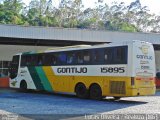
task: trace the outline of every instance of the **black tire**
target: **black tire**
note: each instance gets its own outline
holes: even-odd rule
[[[80,98],[84,99],[88,98],[89,94],[88,95],[88,91],[86,87],[83,83],[78,83],[80,84],[77,84],[75,88],[76,96]]]
[[[95,84],[91,85],[89,92],[90,90],[89,94],[90,92],[90,98],[96,100],[101,100],[102,98],[102,92],[101,88],[98,84]]]
[[[25,81],[21,81],[20,85],[20,89],[23,91],[26,91],[27,89],[27,83]]]
[[[121,97],[114,97],[114,100],[120,100]]]

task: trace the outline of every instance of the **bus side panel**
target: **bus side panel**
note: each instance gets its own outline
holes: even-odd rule
[[[38,72],[37,71],[35,66],[29,66],[28,69],[34,83],[36,87],[36,89],[41,90],[45,90],[44,85],[43,85],[40,77]]]
[[[131,94],[130,91],[127,91],[128,87],[129,89],[130,83],[130,77],[120,76],[118,77],[114,76],[111,76],[107,77],[102,78],[104,79],[103,84],[104,84],[103,89],[103,95],[106,96],[127,96]]]
[[[18,83],[19,83],[18,88],[20,88],[20,84],[22,80],[25,80],[27,84],[27,89],[37,89],[33,80],[33,78],[32,78],[29,70],[28,67],[20,67],[19,71],[20,69],[20,75],[18,75],[22,77],[17,77]]]
[[[51,66],[44,66],[43,69],[46,75],[46,76],[48,79],[52,87],[55,92],[73,92],[73,87],[70,86],[70,84],[71,84],[73,80],[73,76],[59,76],[55,75],[54,71],[53,71]]]
[[[50,83],[50,82],[47,77],[45,71],[44,73],[43,67],[39,66],[34,68],[36,69],[36,73],[37,72],[41,82],[43,86],[46,91],[53,91],[53,89]]]
[[[54,91],[57,92],[69,92],[74,93],[75,87],[77,83],[84,83],[88,90],[90,86],[90,85],[94,83],[95,83],[99,84],[102,90],[102,95],[105,96],[130,96],[132,95],[131,91],[129,91],[124,94],[116,94],[116,91],[113,95],[110,90],[111,90],[110,81],[114,81],[117,82],[117,81],[121,82],[125,82],[125,87],[124,89],[128,88],[129,85],[130,87],[130,78],[128,77],[124,77],[104,76],[74,76],[59,75],[55,75],[55,73],[53,71],[52,67],[46,66],[42,68],[43,69],[47,77],[51,84]],[[117,90],[118,92],[118,89]]]

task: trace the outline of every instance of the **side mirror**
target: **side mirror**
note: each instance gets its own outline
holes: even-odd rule
[[[160,72],[157,72],[156,75],[157,78],[160,79]]]

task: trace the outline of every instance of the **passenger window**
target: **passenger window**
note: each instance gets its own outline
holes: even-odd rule
[[[119,47],[115,48],[114,62],[116,64],[126,64],[127,62],[127,47],[123,46],[124,47]]]
[[[57,59],[57,55],[54,53],[50,53],[46,55],[45,56],[45,65],[49,66],[54,65],[56,65],[58,60]]]
[[[19,56],[13,56],[12,64],[18,64],[19,60]]]
[[[31,56],[27,55],[26,58],[26,64],[27,66],[31,65]]]
[[[77,63],[79,64],[83,64],[84,60],[83,62],[83,56],[82,52],[77,52],[76,55]]]
[[[113,64],[113,60],[112,62],[113,58],[113,52],[112,48],[106,48],[104,51],[104,63],[107,64]]]
[[[51,55],[51,65],[56,65],[57,63],[57,56],[55,55]]]
[[[37,62],[38,64],[36,65],[40,66],[44,64],[44,60],[45,56],[43,55],[38,55],[37,58]]]
[[[59,53],[58,58],[59,65],[60,64],[66,64],[66,59],[67,57],[65,53]]]
[[[35,66],[37,63],[36,64],[37,60],[36,55],[31,55],[30,64],[31,66]]]
[[[89,51],[84,51],[84,62],[90,62],[90,55]]]
[[[70,52],[68,53],[67,54],[67,64],[73,64],[75,60],[75,54],[71,52]]]
[[[103,51],[101,49],[97,49],[92,52],[94,52],[93,55],[93,62],[97,64],[102,62]]]
[[[36,63],[36,59],[35,55],[26,55],[22,57],[22,65],[29,66],[34,66]]]

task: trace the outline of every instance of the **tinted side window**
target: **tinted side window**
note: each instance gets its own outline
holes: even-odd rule
[[[31,64],[31,56],[30,55],[26,55],[26,66],[32,65]]]
[[[66,64],[67,57],[66,53],[62,52],[60,53],[58,53],[58,64],[61,65],[62,63],[62,65]]]
[[[45,55],[43,54],[39,54],[35,56],[34,55],[35,62],[36,60],[35,64],[32,65],[40,66],[44,65],[45,61]]]
[[[75,60],[76,62],[75,58],[76,60],[75,56],[76,57],[74,52],[67,52],[67,64],[75,64]]]
[[[19,60],[19,56],[13,56],[13,57],[10,68],[9,73],[10,71],[10,78],[12,79],[16,77],[18,73]]]
[[[57,59],[57,55],[56,54],[52,54],[51,56],[50,54],[50,65],[56,65],[58,63]]]
[[[84,63],[83,56],[83,52],[81,51],[77,51],[75,55],[76,57],[76,64],[83,64]]]
[[[92,56],[92,60],[94,64],[103,64],[103,62],[104,50],[102,49],[94,49],[93,52]]]
[[[86,62],[86,64],[91,62],[91,51],[87,50],[86,50],[84,51],[83,52],[83,60],[85,64]]]
[[[104,63],[107,64],[113,64],[113,48],[108,48],[104,49]]]
[[[12,63],[13,64],[18,64],[19,62],[19,56],[13,56]]]
[[[48,53],[44,55],[45,59],[44,57],[45,60],[44,61],[44,66],[49,66],[56,65],[58,62],[57,58],[58,60],[57,55],[56,53]]]
[[[118,47],[114,48],[114,63],[117,64],[127,64],[127,52],[128,54],[127,50],[127,46],[121,46],[123,47]]]
[[[21,60],[21,66],[35,66],[37,64],[37,60],[36,55],[22,55]]]
[[[31,66],[35,66],[37,63],[37,59],[36,55],[31,55],[30,64]]]

